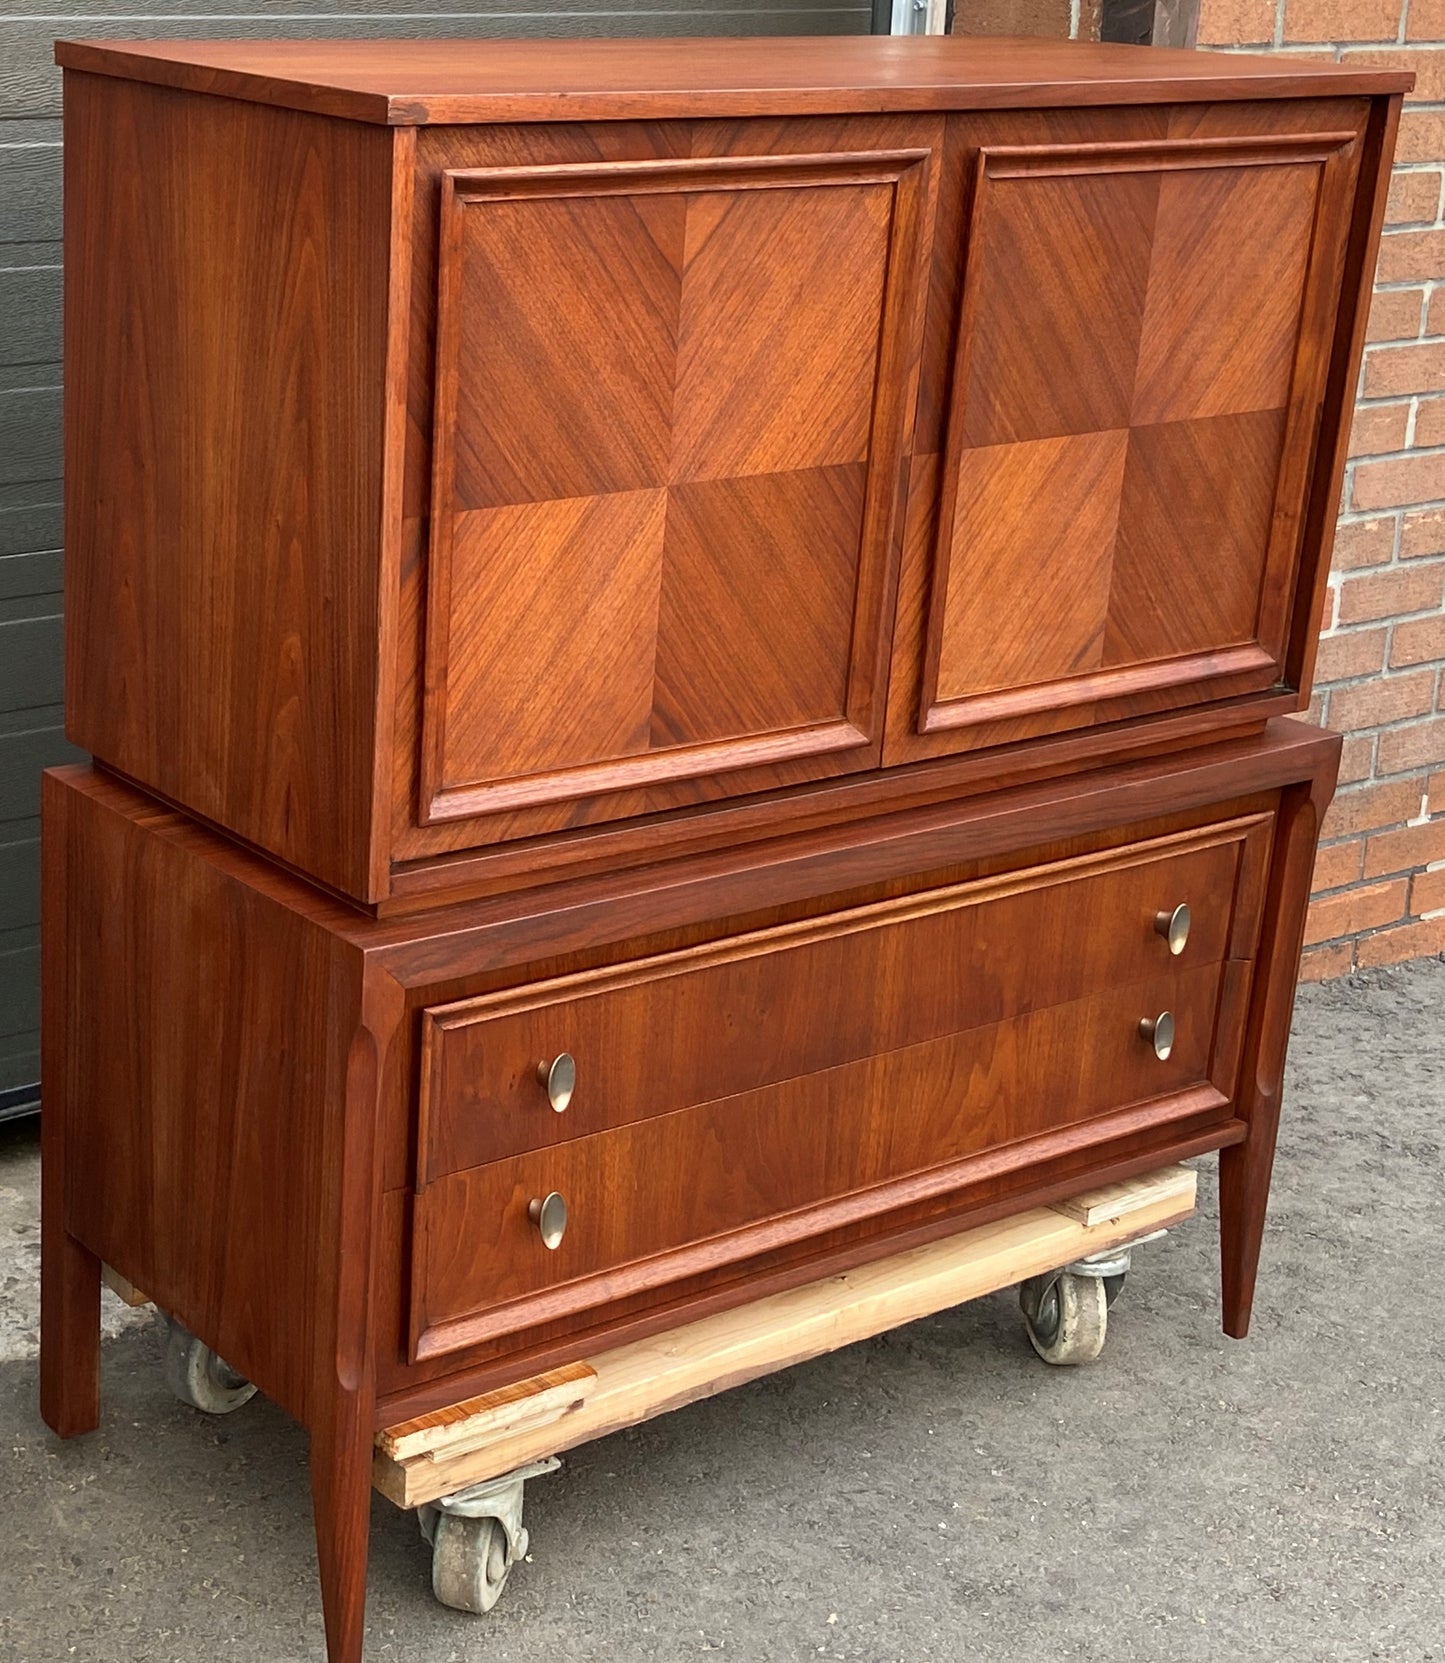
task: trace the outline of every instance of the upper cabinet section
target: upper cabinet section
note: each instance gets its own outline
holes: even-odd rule
[[[939,38],[773,41],[65,43],[67,734],[102,763],[347,898],[397,908],[801,829],[832,837],[849,818],[1096,762],[1305,706],[1401,90],[1398,71],[1236,55]]]
[[[1138,112],[1081,119],[1025,115],[956,123],[967,216],[952,385],[941,457],[914,462],[917,520],[896,649],[893,757],[975,747],[1285,686],[1291,616],[1313,593],[1300,583],[1303,532],[1316,466],[1367,108],[1347,101],[1274,109]]]
[[[845,150],[792,153],[820,135],[783,129],[772,153],[443,169],[439,179],[439,242],[419,810],[422,824],[659,787],[745,768],[754,774],[786,762],[788,781],[877,764],[882,729],[884,609],[890,599],[895,487],[909,426],[909,370],[918,355],[932,123],[920,122],[911,147],[875,149],[865,128]]]

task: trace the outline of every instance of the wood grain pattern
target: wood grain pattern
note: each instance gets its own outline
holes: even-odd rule
[[[1131,420],[1140,426],[1239,412],[1285,408],[1293,375],[1321,180],[1319,163],[1282,161],[1249,167],[1203,168],[1157,175],[1158,199],[1150,240],[1149,279],[1134,379]]]
[[[607,876],[539,898],[503,897],[426,915],[425,921],[376,921],[338,904],[109,777],[81,770],[61,775],[67,795],[81,794],[104,817],[131,822],[164,871],[184,873],[195,862],[217,883],[266,900],[368,958],[385,984],[411,989],[412,1009],[434,1002],[437,988],[462,998],[471,986],[524,981],[528,964],[546,963],[557,975],[570,963],[586,967],[609,942],[614,961],[637,956],[627,945],[665,927],[706,937],[708,920],[741,914],[765,926],[768,907],[797,906],[801,898],[844,894],[853,886],[982,856],[1006,867],[1019,858],[1006,852],[1049,842],[1071,853],[1082,827],[1135,827],[1194,804],[1239,802],[1240,795],[1332,760],[1339,742],[1293,723],[1280,723],[1265,738],[1224,744],[1163,762],[1141,763],[1041,790],[951,804],[946,816],[915,823],[898,839],[882,824],[856,826],[845,850],[739,849],[732,874],[709,860],[689,860],[640,887],[635,876]],[[382,1129],[404,1115],[413,1074],[400,1038],[385,1046],[379,1086],[389,1106],[378,1116]],[[292,1094],[269,1086],[252,1070],[237,1088],[256,1093],[252,1114],[292,1116]],[[396,1392],[394,1296],[386,1293],[376,1336],[391,1393]],[[967,1207],[987,1206],[1018,1189],[1030,1155],[1014,1176],[966,1184]],[[109,972],[145,988],[151,973],[128,946]],[[1105,1137],[1096,1156],[1081,1150],[1066,1171],[1131,1158]],[[89,1109],[135,1096],[133,1087],[80,1092]],[[107,1255],[124,1274],[164,1298],[156,1282],[118,1252]],[[841,1250],[861,1239],[845,1232],[819,1241],[817,1252]],[[500,1360],[469,1351],[475,1378],[484,1366],[495,1376]],[[1129,1148],[1159,1148],[1152,1131],[1129,1134]],[[209,1100],[206,1089],[176,1081],[187,1103]],[[1253,952],[1248,932],[1232,933],[1230,953]],[[641,1321],[638,1307],[621,1300],[615,1321]],[[260,988],[292,987],[290,972],[260,979]],[[400,1265],[400,1249],[382,1248],[380,1262]],[[187,1072],[199,1066],[203,1054],[182,1052]],[[916,1211],[893,1228],[924,1226]],[[249,1024],[255,1017],[243,1003],[236,1020]],[[698,1297],[718,1295],[703,1277]],[[784,1252],[774,1269],[795,1261]],[[238,1350],[229,1330],[222,1342]]]
[[[850,678],[855,612],[859,596],[859,545],[867,485],[867,467],[861,462],[798,471],[678,484],[668,494],[666,545],[656,625],[651,740],[661,748],[853,720]]]
[[[673,396],[687,201],[683,195],[605,194],[508,198],[504,179],[485,197],[462,175],[443,209],[441,327],[455,308],[455,333],[442,374],[455,373],[455,423],[455,502],[466,509],[650,489],[666,478],[672,438]]]
[[[967,245],[966,342],[967,385],[960,403],[964,447],[1002,445],[1062,435],[1101,434],[1130,424],[1160,175],[1150,172],[1026,176],[1011,186],[995,182],[994,152],[978,151],[973,214]]]
[[[646,752],[652,724],[654,659],[667,504],[663,491],[640,490],[472,511],[455,518],[448,580],[446,690],[448,720],[436,733],[444,744],[437,775],[442,783],[532,774]]]
[[[66,116],[66,315],[67,733],[75,744],[321,879],[363,897],[373,894],[375,711],[394,700],[377,654],[383,607],[380,550],[386,380],[391,135],[310,117],[86,76],[71,76]]]
[[[884,1214],[898,1205],[897,1180],[931,1171],[940,1192],[957,1185],[948,1165],[975,1154],[1064,1129],[1127,1104],[1188,1093],[1216,1076],[1220,1105],[1233,1093],[1235,1057],[1212,1058],[1220,966],[1162,971],[1155,979],[873,1057],[446,1177],[418,1198],[412,1290],[414,1356],[425,1357],[590,1309],[607,1297],[664,1286],[705,1265],[743,1259],[759,1251],[761,1223],[772,1245],[814,1236],[846,1199],[857,1196],[850,1217]],[[566,1196],[570,1221],[560,1248],[549,1253],[527,1215],[528,1202],[554,1189]],[[1136,1031],[1141,1016],[1173,1009],[1180,1025],[1172,1056],[1161,1063]],[[658,1170],[678,1175],[672,1184],[655,1183]]]
[[[1261,616],[1285,427],[1283,409],[1139,427],[1130,434],[1114,546],[1102,663],[1111,667],[1151,663],[1192,653],[1205,654],[1257,643],[1265,632]],[[1278,670],[1278,648],[1262,652],[1268,672]]]
[[[1197,1174],[1194,1168],[1174,1166],[1140,1178],[1102,1187],[1053,1204],[1055,1211],[1083,1226],[1090,1228],[1119,1222],[1145,1209],[1182,1202],[1192,1208],[1196,1197]]]
[[[919,313],[918,200],[928,149],[447,171],[442,196],[420,823],[424,824],[786,760],[795,778],[876,762],[881,724],[876,696],[893,513],[890,471],[907,434],[897,370],[913,356]],[[617,638],[616,687],[591,627]],[[610,593],[595,615],[587,606],[599,579]],[[483,534],[488,555],[479,572],[468,554]],[[637,719],[651,683],[651,722]]]
[[[347,1089],[347,1055],[360,1020],[345,969],[347,949],[273,897],[243,888],[148,834],[145,815],[125,818],[50,775],[46,795],[58,823],[47,835],[63,875],[65,911],[47,925],[67,966],[67,993],[55,1008],[74,1013],[53,1077],[62,1102],[73,1093],[63,1164],[68,1230],[306,1424],[314,1411],[316,1359],[308,1332],[338,1270],[325,1262],[337,1223],[334,1186],[341,1178],[330,1120]],[[284,1002],[263,997],[270,979],[290,990]],[[288,1112],[268,1117],[261,1107],[268,1096]]]
[[[1224,1332],[1237,1339],[1247,1337],[1262,1243],[1283,1092],[1284,1065],[1305,928],[1305,917],[1320,823],[1335,789],[1336,767],[1327,764],[1314,778],[1283,793],[1271,865],[1266,932],[1261,942],[1262,972],[1259,990],[1251,1005],[1240,1076],[1239,1109],[1248,1129],[1246,1138],[1220,1162],[1220,1218]]]
[[[861,157],[862,167],[845,162],[829,171],[841,182],[781,189],[701,193],[689,199],[678,341],[671,469],[674,480],[694,480],[778,473],[865,461],[869,455],[886,275],[890,258],[915,259],[915,249],[897,247],[893,231],[894,191]],[[843,184],[851,167],[879,183]]]
[[[1296,575],[1311,557],[1299,547],[1331,325],[1326,315],[1343,257],[1361,145],[1363,106],[1318,106],[1316,130],[1263,131],[1250,110],[1234,129],[1220,111],[1207,126],[1170,117],[1164,136],[1153,113],[1101,128],[1093,142],[1052,136],[1032,118],[997,118],[968,136],[975,173],[947,452],[940,472],[934,555],[910,557],[895,632],[895,679],[913,690],[893,699],[885,760],[901,761],[951,741],[955,748],[995,743],[1000,722],[1022,738],[1194,701],[1266,692],[1282,680]],[[1058,573],[1055,603],[1012,609],[996,585],[1021,564],[1037,597],[1051,594],[1050,569]],[[1058,529],[1084,522],[1080,560],[1049,561]],[[926,498],[910,508],[911,528],[923,536],[932,517]],[[1098,470],[1123,452],[1109,496]]]
[[[73,1017],[70,1006],[71,940],[68,803],[65,792],[49,777],[43,783],[42,881],[44,885],[42,955],[42,1064],[43,1072],[41,1206],[41,1307],[40,1410],[47,1424],[62,1438],[93,1431],[99,1423],[101,1261],[73,1232],[78,1207],[72,1208],[70,1154],[84,1133],[85,1102],[74,1100],[69,1058]]]
[[[1006,723],[995,723],[999,749],[940,758],[927,770],[881,770],[749,799],[711,801],[706,810],[620,823],[587,823],[558,835],[528,838],[399,865],[393,871],[393,895],[370,910],[379,918],[399,919],[465,901],[515,891],[537,881],[570,881],[604,872],[622,874],[686,852],[723,851],[774,840],[784,831],[815,834],[884,812],[904,812],[953,799],[977,798],[993,789],[1024,790],[1047,777],[1062,781],[1108,764],[1167,757],[1208,745],[1253,738],[1294,707],[1294,695],[1283,689],[1267,697],[1142,719],[1127,726],[1066,732],[1048,747],[1015,743]]]
[[[1338,298],[1332,327],[1328,330],[1329,358],[1314,465],[1308,489],[1303,524],[1299,597],[1290,615],[1287,675],[1306,699],[1312,685],[1324,596],[1329,575],[1355,403],[1359,365],[1364,346],[1402,103],[1398,96],[1373,101],[1363,139],[1358,190],[1348,244],[1343,253],[1336,287]]]
[[[829,38],[825,39],[488,41],[469,48],[456,41],[61,41],[55,56],[65,66],[356,119],[397,124],[561,120],[668,119],[703,114],[733,117],[789,114],[1085,105],[1404,92],[1414,81],[1406,71],[1234,54],[1222,59],[1183,50],[1151,49],[1146,59],[1131,47],[1032,40],[970,40],[965,37]]]
[[[64,965],[64,991],[43,1012],[58,1114],[46,1218],[50,1320],[42,1332],[43,1411],[62,1434],[86,1429],[88,1359],[97,1352],[98,1308],[80,1274],[94,1260],[110,1263],[306,1425],[330,1656],[357,1663],[363,1627],[375,1369],[371,1308],[381,1060],[402,1012],[394,983],[370,974],[354,944],[284,898],[307,893],[295,880],[251,886],[155,829],[175,816],[127,789],[89,789],[98,776],[77,768],[46,776],[46,850],[60,903],[46,910],[52,964]],[[201,848],[225,844],[192,828]]]
[[[1226,955],[1234,928],[1250,940],[1260,895],[1234,900],[1247,846],[1267,840],[1268,816],[1256,816],[1098,855],[852,909],[694,949],[426,1011],[423,1029],[419,1183],[528,1149],[539,1148],[1068,1001],[1144,977],[1165,965],[1169,951],[1152,926],[1156,915],[1192,897],[1195,920],[1181,964],[1209,964]],[[536,1077],[537,1064],[565,1050],[576,1059],[579,1083],[565,1114],[552,1113]],[[1054,943],[1051,953],[1006,952],[1009,943]]]
[[[889,688],[889,765],[971,748],[1015,748],[986,773],[997,781],[1161,741],[1127,730],[1071,751],[1070,730],[1255,695],[1259,718],[1303,703],[1307,638],[1296,590],[1320,582],[1321,486],[1307,434],[1336,468],[1343,365],[1358,348],[1358,299],[1346,329],[1336,303],[1345,257],[1360,271],[1380,190],[1378,122],[1356,98],[1199,103],[955,117],[947,155],[941,113],[728,116],[720,107],[677,118],[397,133],[74,72],[76,234],[118,270],[77,290],[72,409],[99,474],[75,460],[72,731],[127,775],[369,905],[467,880],[456,868],[417,872],[419,859],[775,792],[757,811],[781,830],[798,788],[881,763],[884,689]],[[1174,639],[1120,599],[1113,657],[1097,663],[1090,607],[1003,609],[982,583],[919,600],[947,562],[915,553],[953,473],[917,456],[908,469],[910,518],[891,674],[883,629],[896,582],[895,487],[916,388],[932,445],[961,304],[977,385],[955,426],[1016,436],[1030,420],[1130,436],[1146,582],[1110,586],[1129,595],[1170,590],[1170,568],[1149,507],[1224,447],[1210,432],[1150,440],[1187,410],[1284,420],[1269,548],[1254,561],[1237,515],[1232,616],[1244,614],[1255,577],[1256,643]],[[557,617],[512,638],[485,630],[482,584],[456,584],[426,509],[441,174],[481,191],[453,264],[469,303],[455,426],[458,515],[605,496],[638,475],[667,495],[647,742],[602,699],[594,753],[579,734],[601,671]],[[959,569],[1014,516],[1048,517],[1037,473],[1020,472],[958,518]],[[552,711],[488,724],[487,705],[531,653],[561,668]],[[612,557],[640,565],[624,646],[646,634],[652,543],[620,517]],[[83,139],[86,99],[98,110],[124,98],[148,113],[114,144]],[[254,154],[257,191],[231,192],[201,158],[223,154],[222,130]],[[1362,189],[1324,139],[1364,129],[1376,159]],[[315,154],[290,241],[260,222]],[[1356,228],[1334,249],[1302,232],[1308,181],[1319,174],[1318,225]],[[964,294],[957,241],[928,253],[939,190],[943,222],[969,243]],[[999,216],[1000,193],[1023,192],[1054,208]],[[1072,373],[1048,378],[1040,352],[1049,339]],[[499,571],[507,521],[497,521],[485,581]],[[927,156],[893,181],[877,157]],[[1102,495],[1089,503],[1097,554],[1108,515]],[[122,303],[144,321],[118,333],[105,320]],[[270,444],[275,419],[306,435],[305,444]],[[219,302],[235,303],[236,331],[209,327]],[[861,511],[842,472],[867,465]],[[276,317],[294,334],[294,354],[275,350]],[[1033,291],[1034,327],[1007,326]],[[568,594],[565,559],[542,592]],[[873,339],[877,306],[898,326]],[[1134,381],[1140,410],[1114,411]],[[795,571],[817,605],[796,606]],[[1198,546],[1217,529],[1194,514]],[[1052,761],[1027,749],[1052,735]]]
[[[977,693],[1011,689],[1023,683],[1060,681],[1098,667],[1103,660],[1128,440],[1121,430],[975,448],[964,451],[959,462],[953,528],[947,551],[947,602],[938,639],[937,698],[950,704]],[[1066,584],[1070,600],[1041,619],[1036,607],[1017,605],[1018,597],[1054,592]]]
[[[1081,1169],[1091,1182],[1111,1182],[1233,1145],[1245,1136],[1245,1126],[1219,1107],[1216,1093],[1207,1087],[1185,1099],[1128,1110],[1087,1125],[960,1162],[954,1169],[957,1187],[940,1197],[923,1180],[900,1185],[900,1192],[912,1192],[907,1207],[886,1219],[838,1220],[823,1235],[757,1256],[744,1267],[726,1264],[689,1280],[686,1296],[631,1295],[610,1306],[605,1324],[556,1323],[493,1341],[479,1339],[466,1350],[415,1363],[393,1362],[381,1375],[391,1388],[378,1402],[378,1426],[594,1353],[599,1347],[666,1332],[680,1323],[874,1260],[881,1254],[943,1239],[966,1226],[1009,1217],[1030,1206],[1045,1205],[1079,1188]],[[386,1227],[399,1257],[410,1239],[394,1202]],[[1087,1168],[1078,1164],[1082,1151],[1087,1151]]]
[[[431,425],[432,337],[437,282],[433,250],[440,178],[456,172],[514,174],[522,167],[585,167],[592,191],[601,188],[617,163],[661,161],[683,167],[699,184],[715,183],[720,165],[734,159],[724,176],[772,175],[772,191],[790,188],[778,172],[780,157],[818,157],[833,169],[819,195],[837,199],[845,188],[868,185],[847,158],[928,152],[917,193],[901,194],[896,232],[927,248],[937,186],[934,168],[943,130],[941,118],[884,116],[828,119],[439,129],[418,134],[417,220],[408,463],[408,515],[420,516],[431,471],[426,434]],[[415,562],[404,576],[392,833],[394,854],[402,859],[790,787],[872,764],[878,745],[862,746],[855,720],[814,724],[802,733],[703,742],[720,746],[709,758],[680,747],[653,749],[646,769],[601,766],[591,777],[505,784],[476,815],[417,824],[419,691],[415,676],[423,580],[434,599],[441,573],[432,569],[423,523],[411,520]],[[795,672],[779,618],[747,597],[788,581],[769,551],[781,542],[792,559],[818,527],[787,522],[789,511],[836,495],[837,474],[813,480],[786,475],[743,475],[737,489],[705,493],[684,479],[671,484],[669,516],[680,540],[689,534],[677,507],[683,499],[713,507],[705,528],[708,538],[727,538],[727,561],[711,560],[716,585],[747,615],[759,644],[746,679],[737,670],[710,690],[713,714],[702,710],[708,688],[698,685],[687,712],[701,732],[727,732],[753,681],[768,681],[786,705],[817,709],[836,679],[830,667],[818,690],[804,687],[805,658]],[[862,630],[839,635],[824,660],[849,657],[848,702],[865,715],[880,695],[885,675],[885,631],[866,642]],[[924,297],[918,283],[909,328],[880,341],[879,394],[906,414],[914,400],[917,330]],[[879,408],[869,464],[880,488],[866,490],[856,547],[881,547],[889,541],[895,496],[881,484],[894,476],[883,440],[897,424]],[[891,605],[891,552],[858,568],[854,609],[865,620]],[[786,334],[790,277],[762,263],[767,313]],[[721,383],[743,398],[747,389],[728,370],[726,342],[710,353]],[[890,258],[889,311],[907,271]],[[746,515],[729,529],[718,522],[724,505]],[[766,545],[741,558],[756,528]],[[612,182],[636,190],[641,171]],[[785,399],[788,383],[774,375],[771,385]],[[803,180],[811,190],[821,175],[812,170]],[[762,526],[758,510],[780,514]]]

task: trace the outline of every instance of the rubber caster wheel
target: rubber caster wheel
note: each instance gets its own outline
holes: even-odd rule
[[[1106,1338],[1108,1306],[1111,1302],[1105,1279],[1061,1272],[1054,1275],[1030,1278],[1020,1285],[1019,1298],[1028,1336],[1037,1355],[1050,1365],[1073,1366],[1093,1362],[1102,1351]]]
[[[438,1601],[449,1608],[484,1615],[495,1606],[507,1584],[512,1562],[506,1530],[500,1519],[493,1517],[472,1518],[449,1515],[430,1508],[422,1510],[421,1529],[432,1545],[432,1589]],[[520,1545],[519,1558],[526,1552],[525,1537]]]
[[[167,1318],[167,1334],[164,1364],[165,1377],[173,1394],[180,1402],[210,1415],[225,1415],[239,1409],[255,1395],[256,1388],[206,1345],[173,1319]]]

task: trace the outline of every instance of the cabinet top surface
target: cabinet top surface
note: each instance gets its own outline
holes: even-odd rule
[[[1408,73],[1285,58],[1014,38],[836,36],[791,38],[353,41],[59,41],[55,58],[67,68],[388,125],[506,121],[768,115],[893,110],[985,109],[1406,92],[1414,82]]]

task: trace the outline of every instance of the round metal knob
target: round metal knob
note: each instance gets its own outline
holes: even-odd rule
[[[1175,1019],[1173,1013],[1167,1010],[1152,1018],[1144,1018],[1140,1022],[1137,1030],[1145,1042],[1150,1044],[1156,1056],[1161,1060],[1167,1060],[1171,1054],[1175,1038]]]
[[[545,1090],[550,1107],[559,1114],[568,1108],[576,1087],[576,1065],[573,1056],[567,1052],[563,1052],[550,1062],[542,1061],[537,1068],[537,1079]]]
[[[560,1193],[552,1191],[543,1198],[534,1198],[529,1202],[528,1216],[537,1227],[544,1246],[550,1250],[555,1250],[562,1242],[567,1224],[567,1208],[565,1200]]]
[[[1182,953],[1187,943],[1192,921],[1191,911],[1187,903],[1181,903],[1171,911],[1161,911],[1155,914],[1154,927],[1157,934],[1164,938],[1172,955],[1177,956]]]

